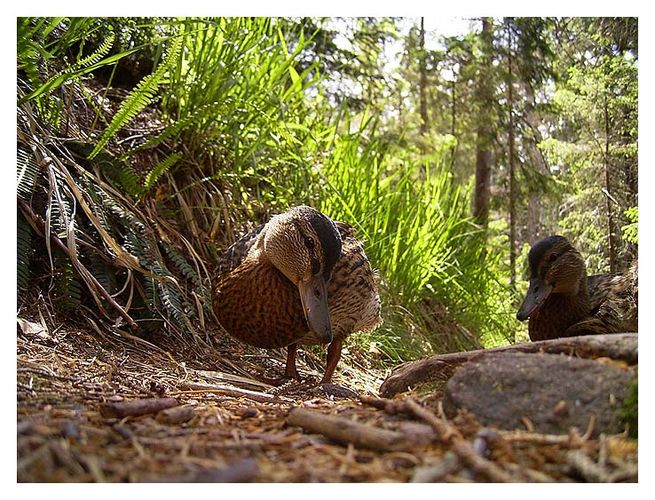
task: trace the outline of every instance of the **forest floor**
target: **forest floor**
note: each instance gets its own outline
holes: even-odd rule
[[[48,315],[19,313],[17,344],[17,481],[22,482],[417,482],[443,481],[458,482],[514,481],[527,482],[636,481],[637,444],[623,435],[592,437],[575,432],[562,436],[536,434],[525,429],[501,431],[484,427],[466,413],[448,421],[442,413],[440,390],[422,393],[406,393],[391,400],[377,399],[377,391],[386,374],[347,354],[339,364],[334,382],[358,392],[358,396],[335,398],[314,385],[320,378],[323,363],[310,353],[299,353],[299,371],[306,381],[275,388],[252,378],[280,376],[284,369],[284,352],[253,349],[227,338],[211,349],[182,342],[155,346],[142,341],[64,324],[56,325]]]

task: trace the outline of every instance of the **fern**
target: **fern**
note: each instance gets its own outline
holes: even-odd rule
[[[19,146],[18,145],[17,154],[17,196],[24,200],[28,201],[31,197],[39,177],[40,169],[32,153]]]
[[[210,118],[216,121],[221,111],[227,105],[223,102],[214,102],[203,105],[187,116],[178,120],[172,125],[164,129],[161,133],[129,151],[125,156],[140,151],[151,148],[174,136],[178,135],[181,131],[188,130],[193,125],[204,122]]]
[[[165,252],[175,265],[178,270],[197,287],[202,288],[201,281],[195,268],[190,265],[184,256],[172,246],[168,244],[162,244]]]
[[[141,183],[141,180],[138,174],[134,171],[129,163],[125,162],[121,164],[116,162],[104,163],[103,172],[106,176],[121,187],[133,198],[139,198],[144,194],[145,190]]]
[[[31,273],[30,270],[30,262],[33,251],[32,240],[32,229],[19,211],[17,223],[17,287],[24,291],[27,287]]]
[[[89,156],[89,159],[93,159],[117,133],[117,132],[154,100],[159,86],[170,66],[172,61],[178,57],[181,46],[181,39],[178,37],[174,39],[173,44],[168,54],[163,62],[155,72],[145,77],[127,97],[123,102],[107,128],[106,128],[97,144]]]
[[[80,70],[99,63],[109,52],[114,44],[115,38],[114,32],[109,34],[109,35],[96,51],[88,56],[81,59],[71,66],[62,71],[62,74],[67,73],[74,73]]]
[[[77,308],[81,303],[81,285],[76,272],[72,263],[64,254],[58,251],[55,254],[54,266],[58,271],[55,275],[54,285],[56,294],[59,295],[59,306],[63,309],[71,310]]]
[[[159,178],[175,164],[176,164],[183,155],[182,153],[177,152],[167,157],[156,165],[153,168],[146,176],[144,183],[145,190],[150,190],[154,184],[158,181]]]
[[[94,252],[89,255],[88,262],[88,268],[100,285],[111,294],[117,289],[117,281],[115,273],[115,270],[111,264]]]

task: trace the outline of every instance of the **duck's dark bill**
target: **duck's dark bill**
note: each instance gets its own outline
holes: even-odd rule
[[[327,286],[322,275],[312,277],[310,281],[306,283],[300,283],[298,287],[305,316],[309,327],[318,342],[327,344],[332,341],[331,323],[329,313],[327,297]]]
[[[552,286],[547,285],[537,278],[533,278],[530,282],[529,288],[526,296],[516,316],[518,320],[523,321],[529,318],[532,313],[541,306],[548,297],[552,290]]]

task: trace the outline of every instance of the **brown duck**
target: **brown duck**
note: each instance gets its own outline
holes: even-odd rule
[[[587,277],[585,264],[579,252],[563,236],[550,236],[539,241],[530,250],[528,258],[531,275],[527,294],[517,314],[517,319],[522,321],[529,319],[528,327],[530,339],[534,341],[580,335],[627,332],[636,332],[638,320],[637,298],[638,290],[637,263],[635,262],[625,274],[598,275]]]
[[[355,238],[353,228],[343,222],[335,222],[317,210],[306,206],[298,206],[271,218],[269,222],[255,229],[228,248],[221,257],[219,265],[219,277],[214,290],[214,311],[223,328],[232,336],[250,345],[265,348],[288,347],[285,376],[300,380],[295,361],[298,344],[329,344],[326,367],[321,383],[329,384],[340,358],[344,339],[353,332],[373,330],[381,324],[380,312],[381,308],[373,271],[360,241]]]

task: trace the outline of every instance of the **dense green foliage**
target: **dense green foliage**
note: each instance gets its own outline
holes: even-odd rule
[[[354,338],[360,349],[376,348],[395,359],[507,342],[523,335],[524,327],[513,318],[518,293],[510,287],[509,243],[524,249],[540,233],[563,231],[596,256],[588,262],[597,271],[607,266],[602,223],[604,195],[597,182],[602,163],[610,157],[622,175],[613,179],[612,195],[622,209],[615,214],[615,231],[636,221],[636,184],[636,118],[636,65],[626,52],[607,50],[593,64],[578,55],[593,49],[592,40],[607,48],[613,31],[574,22],[565,28],[606,38],[557,41],[561,26],[553,20],[520,19],[495,24],[484,44],[476,31],[440,40],[439,49],[425,47],[425,34],[407,20],[379,19],[67,19],[18,19],[18,196],[23,204],[18,223],[18,286],[25,291],[36,270],[57,275],[58,305],[97,307],[107,319],[120,313],[101,292],[103,287],[127,313],[143,325],[161,323],[174,334],[199,333],[211,318],[210,288],[216,255],[244,231],[291,205],[308,203],[355,226],[373,265],[380,270],[385,325],[375,333]],[[516,107],[519,172],[519,219],[530,219],[535,198],[544,208],[536,231],[523,224],[517,241],[509,242],[507,216],[506,75],[503,62],[511,52],[516,59],[516,86],[524,104]],[[495,131],[492,211],[488,227],[483,227],[470,216],[474,185],[477,117],[483,108]],[[32,208],[45,221],[47,245],[34,249],[35,232],[27,222]],[[400,44],[400,65],[391,70],[388,45]],[[47,234],[54,234],[68,246],[68,256],[51,247]],[[483,77],[492,90],[482,101],[475,85]],[[90,289],[95,303],[82,303],[80,282]],[[626,241],[636,244],[636,225],[625,228]],[[564,43],[571,55],[556,57],[554,43]],[[597,146],[609,120],[613,134]],[[512,29],[513,45],[502,35]]]

